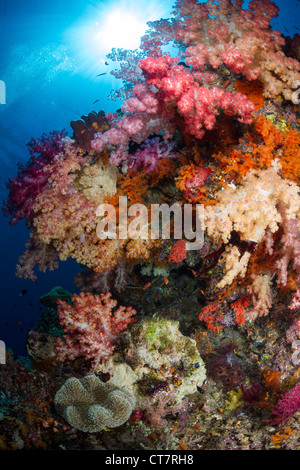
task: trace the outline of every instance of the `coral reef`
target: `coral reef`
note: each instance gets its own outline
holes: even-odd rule
[[[82,270],[73,278],[79,292],[73,294],[58,286],[40,298],[42,313],[28,334],[27,347],[29,358],[15,358],[9,350],[7,363],[0,368],[0,449],[10,449],[193,450],[299,449],[300,319],[300,158],[299,108],[292,102],[293,82],[300,80],[299,37],[287,38],[269,26],[279,8],[269,0],[251,0],[247,10],[241,0],[206,1],[176,0],[171,18],[150,22],[138,51],[114,50],[107,56],[121,65],[112,75],[123,80],[123,88],[109,94],[113,98],[123,97],[121,109],[107,114],[93,111],[72,123],[73,136],[56,131],[29,142],[30,161],[19,166],[18,174],[7,183],[9,193],[3,209],[13,225],[23,218],[30,233],[25,252],[19,259],[16,276],[35,281],[37,272],[58,269],[58,261],[75,260]],[[152,208],[159,212],[168,209],[155,226]],[[202,245],[191,249],[197,235]]]
[[[154,398],[161,392],[171,393],[174,401],[179,402],[187,395],[194,394],[204,381],[206,376],[204,364],[196,347],[196,342],[189,337],[183,335],[179,330],[178,322],[162,318],[155,318],[144,321],[140,321],[127,332],[122,333],[121,339],[123,354],[118,353],[100,367],[101,372],[110,374],[111,381],[119,385],[126,380],[127,387],[134,392],[139,407],[143,405],[144,398],[148,396]]]

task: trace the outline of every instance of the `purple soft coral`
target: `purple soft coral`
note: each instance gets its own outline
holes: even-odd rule
[[[27,145],[31,156],[25,167],[22,163],[18,165],[19,171],[16,177],[8,181],[7,186],[9,193],[8,199],[4,202],[3,209],[4,215],[11,216],[10,224],[14,225],[20,220],[24,218],[30,220],[34,214],[32,207],[36,197],[40,192],[42,188],[46,185],[49,175],[43,170],[54,158],[58,154],[63,150],[64,145],[63,140],[68,133],[64,130],[60,131],[53,131],[48,136],[43,134],[39,141],[33,137]]]
[[[128,164],[131,172],[136,172],[144,168],[146,173],[153,171],[159,167],[160,160],[167,157],[172,158],[176,157],[173,151],[174,147],[174,143],[161,142],[159,137],[151,138],[147,139],[135,153],[131,155],[128,155]]]

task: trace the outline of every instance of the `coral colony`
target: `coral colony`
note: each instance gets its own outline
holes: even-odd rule
[[[151,22],[138,51],[113,50],[108,57],[121,63],[121,69],[111,72],[123,80],[123,88],[110,95],[124,99],[120,110],[107,114],[93,111],[72,123],[73,136],[59,130],[28,142],[30,157],[26,165],[20,165],[17,176],[7,182],[9,193],[3,209],[13,225],[24,218],[30,233],[25,253],[19,257],[16,276],[35,281],[38,271],[53,270],[70,257],[84,269],[73,279],[80,293],[74,295],[58,285],[40,299],[44,310],[27,337],[28,358],[14,357],[12,350],[6,350],[6,364],[0,365],[0,449],[97,449],[102,450],[299,449],[300,388],[300,138],[297,93],[300,78],[299,35],[289,38],[270,28],[270,21],[279,14],[277,6],[269,0],[253,0],[245,10],[242,0],[197,1],[177,0],[171,18]],[[190,208],[190,229],[195,235],[198,205],[203,209],[203,240],[199,248],[189,249],[190,237],[182,230],[179,235],[175,214],[170,211],[161,228],[169,224],[169,237],[140,236],[151,232],[151,219],[139,219],[144,207],[149,215],[153,207],[169,207]],[[131,237],[117,237],[121,214],[120,197],[127,200],[126,222],[134,226]],[[168,47],[177,54],[168,54]]]

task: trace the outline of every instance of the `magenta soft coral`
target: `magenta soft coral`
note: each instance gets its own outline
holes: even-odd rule
[[[36,197],[41,191],[47,183],[49,174],[44,170],[64,148],[64,139],[67,134],[65,130],[60,131],[51,131],[48,136],[44,133],[40,139],[32,138],[27,145],[31,156],[25,167],[22,163],[18,165],[19,169],[18,175],[14,178],[8,181],[7,186],[9,193],[8,199],[3,206],[4,215],[12,217],[10,223],[14,225],[20,220],[24,218],[28,220],[34,216],[33,205]]]
[[[272,412],[273,418],[271,422],[273,424],[279,424],[285,421],[289,418],[293,416],[296,412],[300,410],[300,382],[296,386],[282,396],[282,397],[274,408]]]
[[[140,61],[139,65],[145,77],[145,84],[136,85],[132,91],[132,97],[125,101],[121,109],[126,113],[121,119],[115,114],[107,115],[112,127],[104,133],[97,133],[91,145],[97,151],[101,151],[106,147],[113,146],[110,162],[117,165],[128,159],[128,149],[130,141],[140,144],[152,135],[158,135],[162,133],[165,141],[173,137],[175,130],[175,122],[178,117],[182,118],[185,131],[199,139],[203,138],[206,129],[210,130],[215,126],[216,118],[221,109],[226,115],[237,116],[239,121],[248,124],[252,122],[252,113],[255,109],[254,105],[246,96],[239,93],[234,94],[215,87],[209,89],[203,86],[203,74],[198,71],[192,71],[177,63],[180,59],[167,56],[160,57],[149,57]]]
[[[115,338],[135,320],[132,316],[136,315],[136,311],[131,307],[127,307],[121,306],[116,310],[117,301],[111,298],[111,293],[96,295],[81,292],[79,295],[74,294],[72,298],[72,304],[59,300],[57,304],[57,311],[60,322],[64,330],[63,338],[57,338],[56,349],[57,359],[60,363],[66,360],[73,360],[80,356],[88,360],[92,360],[91,366],[94,370],[101,360],[107,359],[112,353],[115,348]]]

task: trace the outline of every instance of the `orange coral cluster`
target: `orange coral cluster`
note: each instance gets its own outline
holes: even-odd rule
[[[195,203],[199,203],[204,201],[204,197],[207,192],[207,188],[204,186],[206,178],[208,177],[212,170],[203,166],[196,166],[193,162],[179,168],[178,175],[175,179],[177,189],[178,189],[184,194],[185,200]]]
[[[281,442],[290,436],[294,431],[290,427],[286,427],[281,431],[279,431],[272,436],[271,437],[271,441],[275,448],[276,449],[280,449],[281,445]]]
[[[210,303],[201,310],[198,316],[199,321],[204,321],[208,329],[215,332],[219,333],[224,327],[221,323],[223,319],[223,315],[218,313],[218,305],[214,303]]]
[[[250,82],[249,81],[245,81],[237,80],[234,84],[236,91],[246,95],[255,105],[255,110],[257,110],[263,107],[264,103],[264,99],[263,92],[264,91],[263,84],[258,80],[254,80]]]
[[[244,296],[242,297],[241,297],[231,304],[231,306],[235,311],[237,324],[241,325],[245,323],[246,319],[245,318],[245,310],[248,306],[250,302],[249,297],[245,296]]]
[[[262,382],[264,386],[268,391],[279,392],[281,391],[281,381],[282,373],[279,371],[268,369],[263,372],[262,377]]]
[[[297,129],[293,129],[288,124],[285,130],[275,126],[271,119],[267,119],[265,116],[261,115],[255,118],[253,129],[245,134],[244,138],[247,146],[247,151],[236,149],[231,150],[228,154],[219,152],[213,156],[220,161],[221,166],[226,172],[226,176],[238,181],[251,170],[265,169],[270,167],[274,160],[278,159],[282,168],[281,172],[284,177],[296,182],[298,182],[300,177],[300,161],[299,157],[300,139],[300,133]]]
[[[32,223],[33,229],[31,234],[32,238],[56,249],[60,259],[65,260],[70,257],[79,263],[99,273],[115,267],[119,259],[126,258],[128,263],[137,262],[147,259],[151,256],[151,249],[159,246],[159,240],[113,240],[109,239],[103,240],[99,239],[96,233],[97,224],[100,220],[96,213],[98,205],[95,201],[87,197],[79,184],[73,185],[74,181],[78,181],[82,172],[81,166],[86,160],[79,160],[76,153],[72,151],[73,164],[71,159],[65,168],[61,164],[62,170],[54,174],[47,188],[37,196],[33,206],[35,214]],[[104,196],[103,202],[115,206],[117,221],[119,216],[119,196],[127,196],[129,208],[132,204],[141,203],[147,205],[147,196],[152,188],[161,181],[156,170],[148,175],[137,173],[128,173],[124,175],[119,175],[117,181],[117,194]],[[174,168],[174,164],[165,162],[163,165],[165,173]],[[105,162],[106,157],[104,153],[103,157]],[[169,177],[173,176],[169,172]]]

